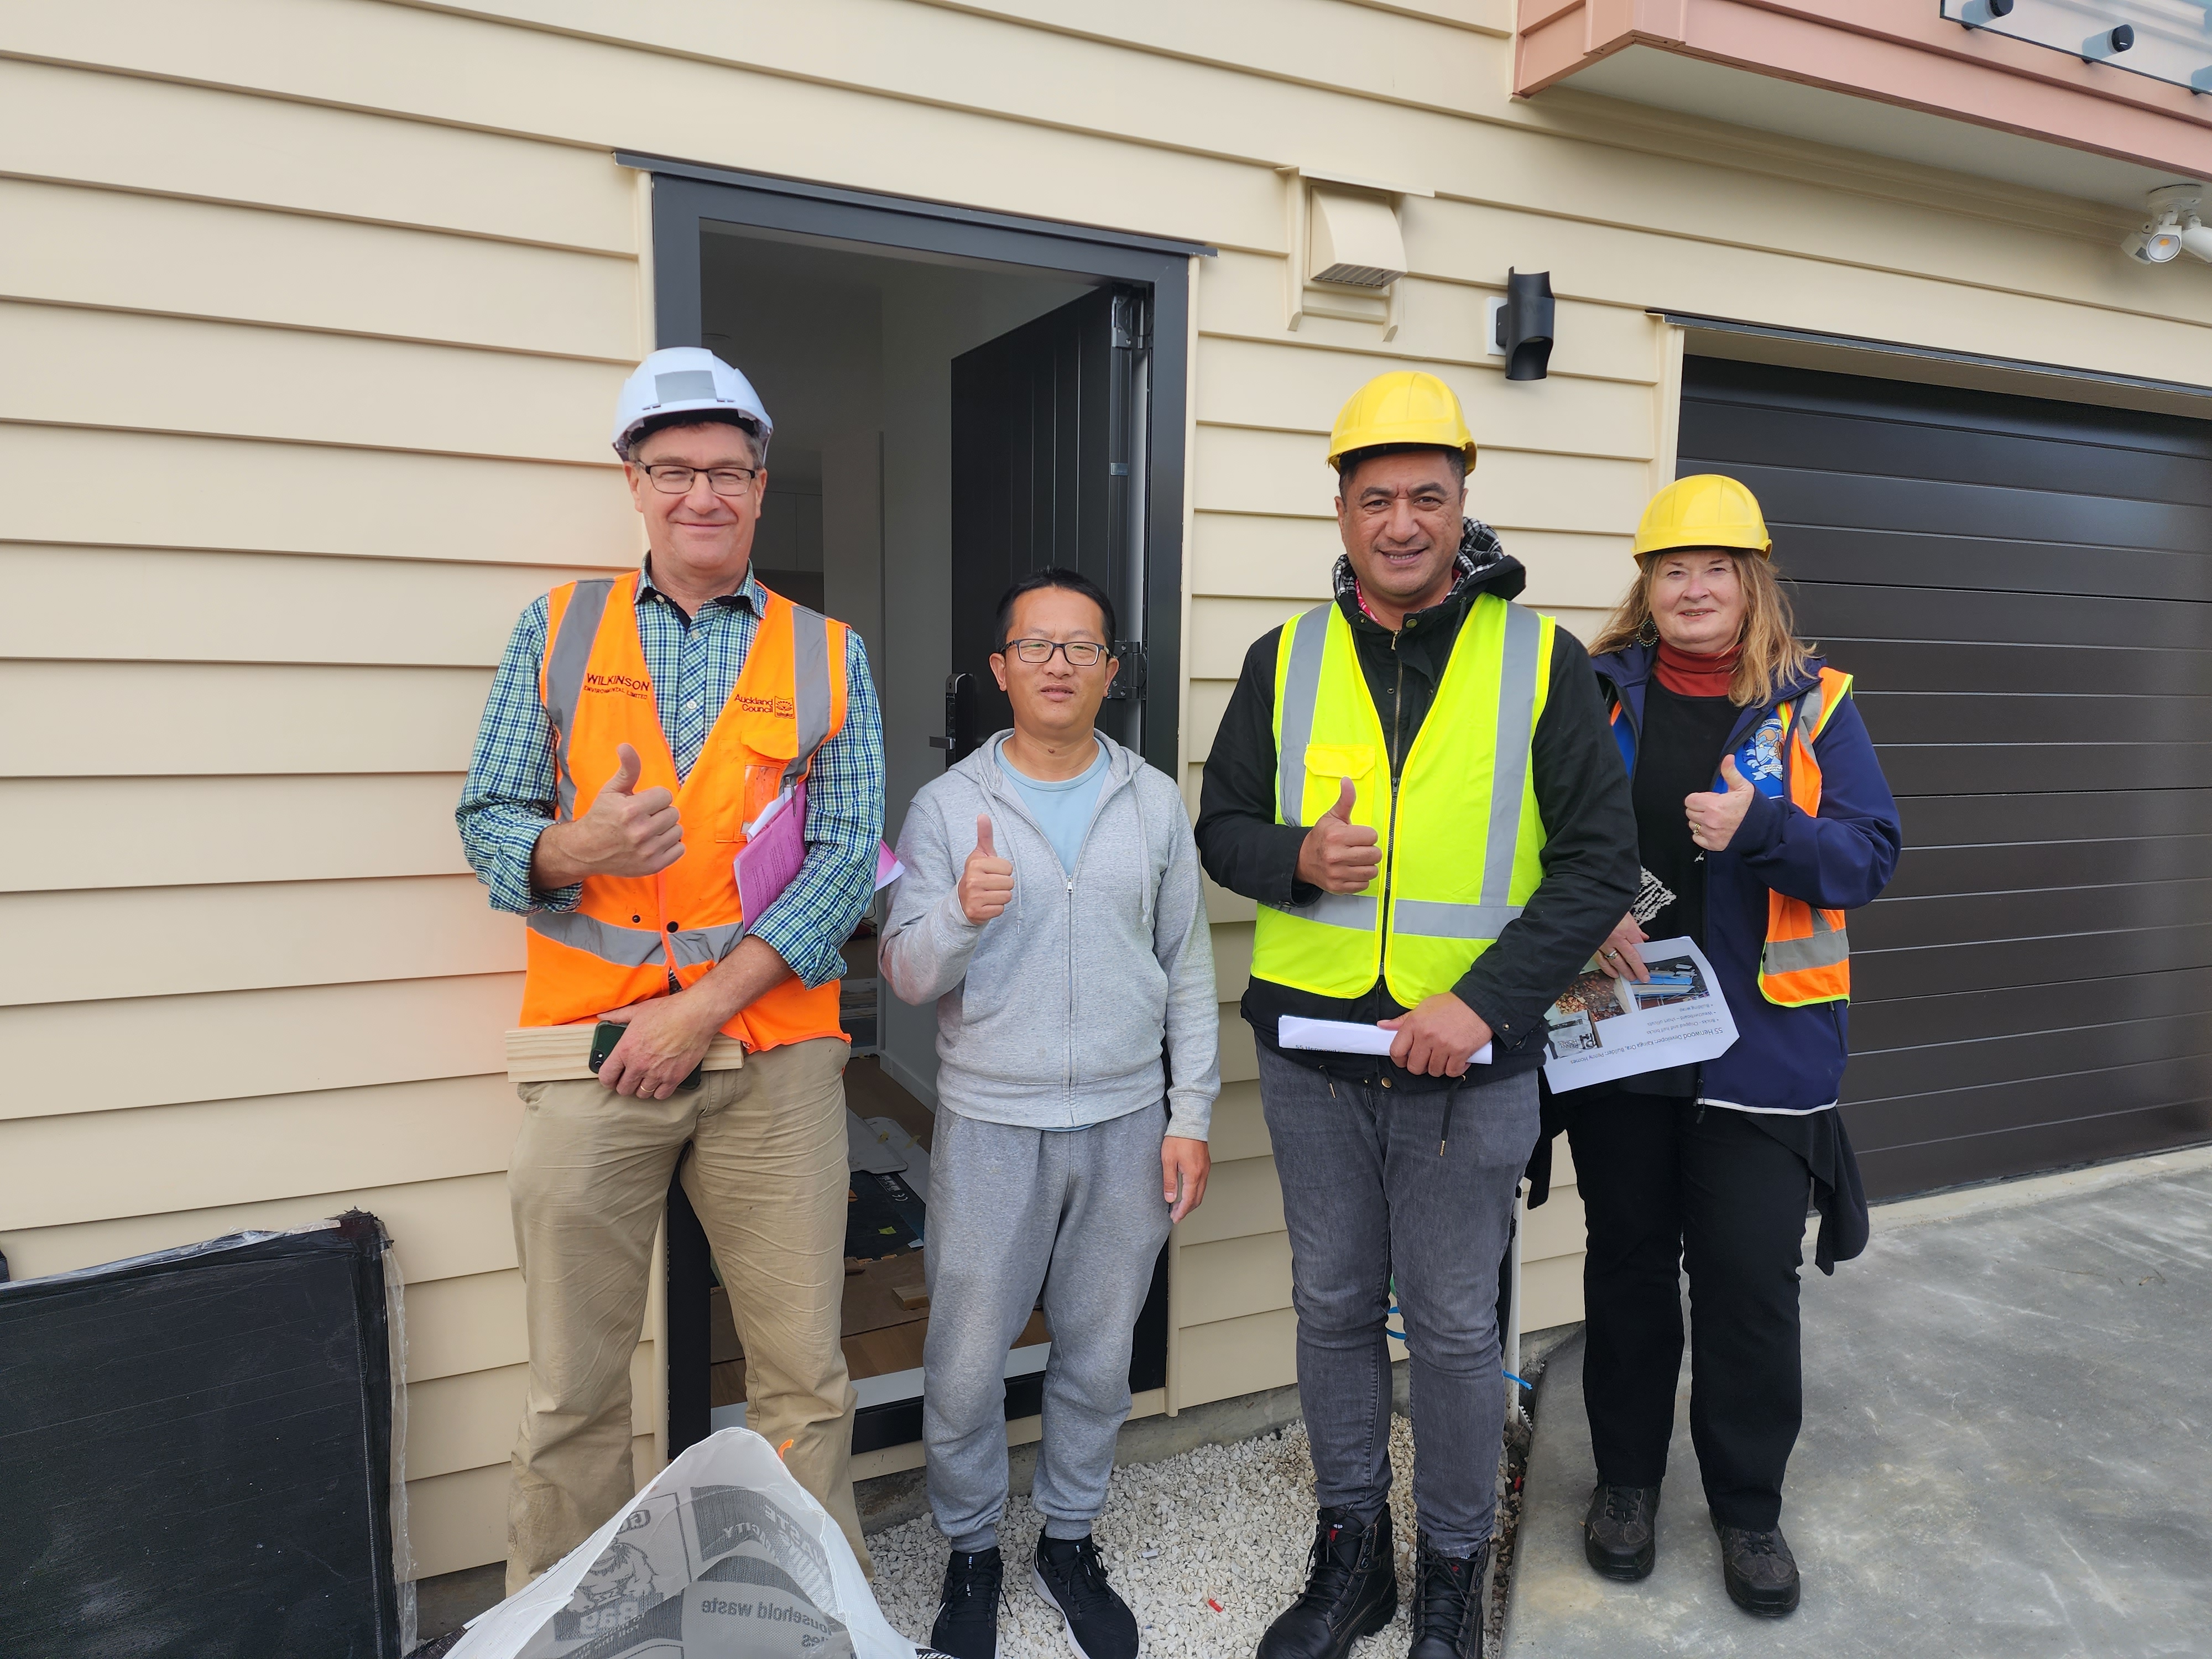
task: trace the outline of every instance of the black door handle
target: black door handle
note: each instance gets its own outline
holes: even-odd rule
[[[973,675],[957,672],[948,676],[945,684],[945,736],[931,738],[932,745],[947,750],[947,768],[970,754],[977,745],[976,726],[976,690]]]

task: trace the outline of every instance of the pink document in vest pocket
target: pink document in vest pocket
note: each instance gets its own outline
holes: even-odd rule
[[[748,830],[749,841],[735,857],[733,869],[744,917],[749,923],[757,921],[795,878],[805,858],[806,787],[803,781],[774,802]],[[872,890],[879,890],[905,872],[888,846],[879,842]]]

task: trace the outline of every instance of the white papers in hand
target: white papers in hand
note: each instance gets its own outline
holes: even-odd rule
[[[1283,1048],[1374,1055],[1388,1055],[1397,1034],[1371,1024],[1316,1019],[1285,1015],[1279,1018],[1279,1042]],[[1469,1060],[1472,1064],[1492,1063],[1492,1045],[1486,1043]]]
[[[1543,1070],[1553,1090],[1559,1091],[1714,1059],[1733,1047],[1738,1034],[1730,1010],[1705,956],[1688,937],[1645,941],[1638,949],[1650,976],[1643,982],[1618,978],[1594,965],[1586,968],[1547,1012],[1549,1055]]]

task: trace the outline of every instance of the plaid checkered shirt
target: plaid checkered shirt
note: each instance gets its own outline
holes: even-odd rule
[[[807,854],[791,884],[746,930],[775,949],[803,983],[817,988],[844,972],[841,949],[871,900],[883,818],[885,773],[879,708],[860,636],[848,630],[846,722],[817,753],[808,781]],[[555,737],[538,690],[550,605],[542,595],[521,613],[494,679],[456,816],[465,854],[496,909],[516,913],[573,910],[580,897],[581,884],[549,891],[533,888],[530,869],[538,838],[556,817]],[[639,587],[635,614],[664,731],[680,779],[687,777],[739,676],[766,605],[765,592],[750,570],[738,590],[710,601],[691,619],[653,585],[648,558]]]

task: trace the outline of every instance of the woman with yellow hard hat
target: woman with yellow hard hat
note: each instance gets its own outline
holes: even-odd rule
[[[1863,1249],[1868,1226],[1856,1161],[1835,1104],[1847,1054],[1848,943],[1844,915],[1881,894],[1902,846],[1897,807],[1843,675],[1797,640],[1759,502],[1736,479],[1703,474],[1679,480],[1654,496],[1636,530],[1636,577],[1591,650],[1632,790],[1646,889],[1599,951],[1600,966],[1632,982],[1650,978],[1641,947],[1648,939],[1690,936],[1710,961],[1740,1036],[1721,1057],[1559,1095],[1587,1216],[1585,1397],[1598,1480],[1585,1524],[1586,1557],[1602,1576],[1632,1582],[1653,1570],[1656,1516],[1684,1339],[1677,1268],[1686,1267],[1692,1289],[1692,1434],[1729,1595],[1748,1612],[1778,1617],[1798,1605],[1801,1574],[1779,1527],[1782,1482],[1802,1414],[1797,1277],[1809,1194],[1823,1213],[1816,1259],[1823,1272]]]

